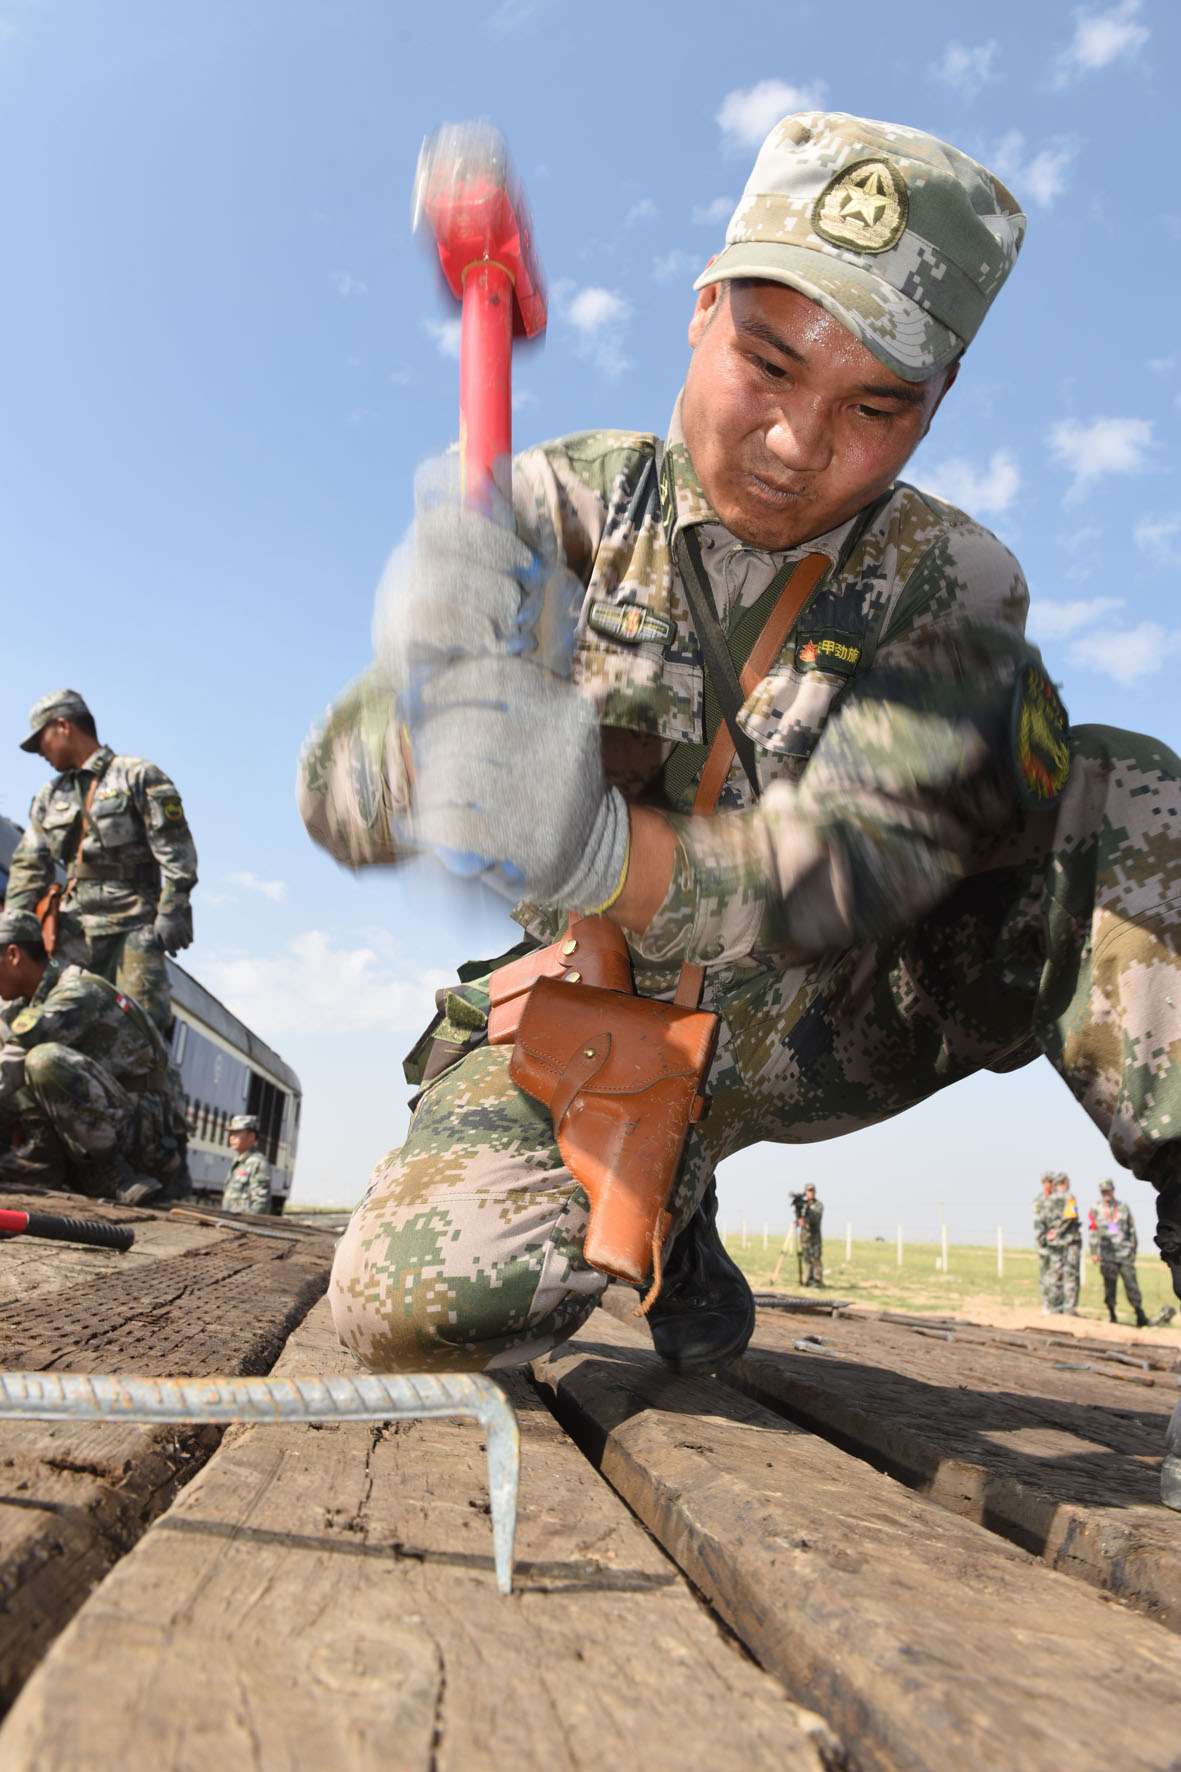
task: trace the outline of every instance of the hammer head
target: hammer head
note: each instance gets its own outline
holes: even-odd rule
[[[462,300],[464,275],[472,266],[490,260],[504,267],[513,284],[513,335],[531,338],[543,332],[546,322],[546,294],[531,240],[531,218],[510,166],[505,138],[493,124],[481,121],[445,125],[425,139],[419,157],[414,184],[413,226],[427,225],[435,239],[443,272],[452,293]]]

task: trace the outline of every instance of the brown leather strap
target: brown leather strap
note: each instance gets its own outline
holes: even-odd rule
[[[81,822],[77,843],[67,868],[67,876],[63,895],[68,898],[80,877],[86,877],[80,874],[80,856],[89,822],[89,817],[100,777],[97,772],[93,777],[82,808]]]
[[[827,555],[816,553],[806,556],[799,564],[784,587],[741,672],[740,682],[744,695],[748,697],[770,668],[805,602],[830,564]],[[735,753],[735,745],[728,726],[722,721],[718,728],[701,774],[692,809],[693,816],[711,816],[728,775]],[[699,1002],[705,974],[705,967],[685,962],[679,977],[674,1002],[683,1007],[695,1008]]]

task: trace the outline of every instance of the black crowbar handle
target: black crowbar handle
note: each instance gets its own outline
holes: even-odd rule
[[[127,1251],[134,1243],[134,1230],[129,1226],[97,1221],[78,1220],[69,1217],[0,1208],[0,1236],[8,1237],[23,1234],[109,1248],[118,1251]]]

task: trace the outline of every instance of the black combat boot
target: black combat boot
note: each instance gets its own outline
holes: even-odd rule
[[[1150,1320],[1140,1305],[1135,1308],[1135,1322],[1137,1327],[1148,1327]]]
[[[664,1268],[661,1290],[647,1314],[655,1348],[661,1359],[675,1371],[686,1374],[707,1374],[742,1353],[751,1338],[755,1320],[754,1300],[744,1275],[725,1251],[716,1228],[717,1202],[716,1182],[712,1179],[695,1213],[676,1239]]]
[[[130,1205],[141,1205],[161,1192],[162,1184],[156,1179],[136,1171],[121,1153],[113,1152],[83,1163],[75,1162],[71,1165],[71,1180],[79,1191],[91,1197],[111,1200]]]

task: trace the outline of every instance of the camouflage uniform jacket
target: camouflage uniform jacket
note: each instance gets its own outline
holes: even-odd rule
[[[221,1203],[223,1210],[259,1214],[269,1213],[271,1201],[271,1169],[261,1151],[255,1146],[248,1151],[235,1157],[227,1176]]]
[[[1075,1244],[1081,1246],[1082,1238],[1082,1224],[1075,1195],[1071,1192],[1058,1192],[1052,1197],[1055,1201],[1057,1210],[1053,1222],[1053,1240],[1066,1245]]]
[[[88,936],[111,935],[153,922],[158,910],[184,908],[197,879],[196,850],[175,785],[157,766],[140,758],[115,754],[102,745],[80,768],[64,772],[39,790],[32,803],[29,820],[12,859],[6,902],[8,909],[32,911],[53,880],[56,865],[71,871],[87,796],[98,778],[74,870],[77,881],[65,902],[81,916]]]
[[[819,551],[830,563],[771,669],[747,697],[738,720],[757,748],[759,804],[736,762],[718,805],[736,815],[712,820],[677,818],[678,852],[668,896],[633,953],[648,968],[642,989],[657,995],[685,958],[718,968],[759,961],[777,966],[909,926],[945,896],[1024,805],[1051,805],[1066,780],[1070,756],[1061,706],[1023,632],[1028,593],[1018,564],[993,536],[953,507],[900,482],[861,515],[785,554],[767,554],[743,545],[721,525],[703,494],[681,436],[678,404],[663,455],[652,435],[598,431],[539,446],[514,460],[514,499],[518,528],[536,547],[556,542],[585,588],[574,659],[574,681],[601,711],[607,774],[627,794],[677,808],[691,804],[692,783],[671,793],[664,767],[676,747],[705,747],[718,721],[675,557],[677,532],[694,524],[719,618],[731,631],[783,565]],[[408,853],[402,823],[409,800],[393,700],[377,665],[345,693],[305,745],[299,784],[301,812],[313,837],[349,866],[397,861]],[[518,906],[517,919],[545,940],[563,923],[559,912]]]
[[[1040,1250],[1045,1250],[1049,1245],[1049,1233],[1051,1226],[1055,1224],[1059,1215],[1053,1194],[1039,1193],[1035,1199],[1033,1210],[1033,1219],[1036,1247]]]
[[[183,1095],[161,1033],[141,1006],[102,979],[76,965],[63,966],[51,958],[34,996],[6,1004],[0,1017],[0,1106],[23,1087],[25,1053],[42,1043],[55,1042],[85,1056],[108,1071],[127,1092],[134,1095],[153,1093],[167,1100],[183,1121]]]
[[[1137,1251],[1137,1237],[1133,1218],[1127,1203],[1113,1200],[1114,1211],[1110,1214],[1101,1200],[1090,1209],[1088,1217],[1089,1245],[1090,1253],[1111,1260],[1119,1261],[1135,1258]]]
[[[818,1199],[811,1202],[806,1202],[802,1208],[798,1222],[801,1230],[801,1236],[805,1241],[813,1242],[820,1238],[823,1213],[823,1205]]]

